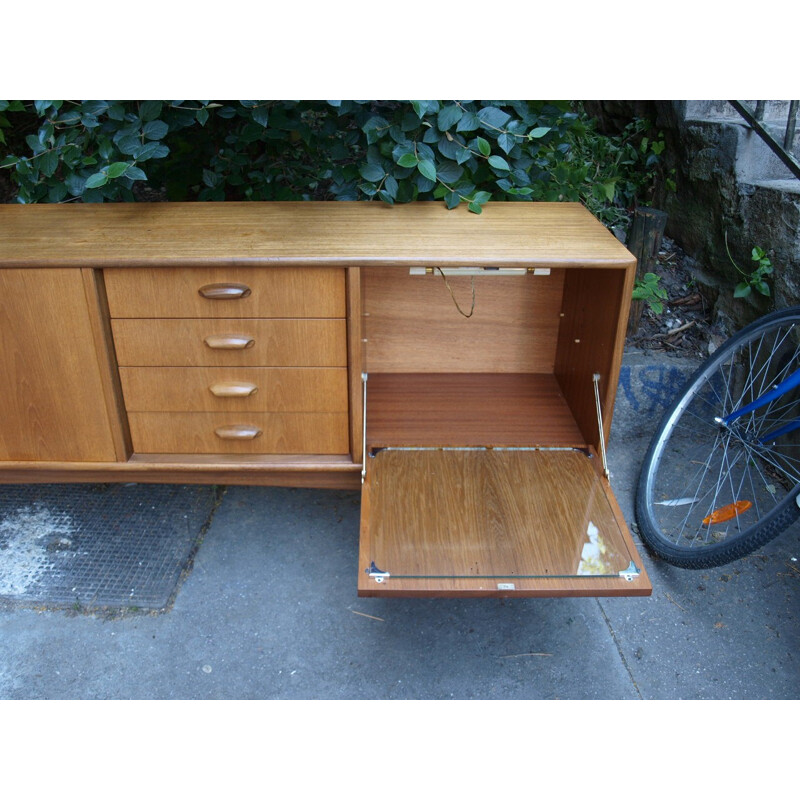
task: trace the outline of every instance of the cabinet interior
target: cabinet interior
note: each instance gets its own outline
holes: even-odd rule
[[[387,446],[518,446],[600,448],[593,379],[599,373],[602,406],[612,408],[617,366],[614,357],[624,286],[623,270],[551,268],[548,274],[445,276],[438,272],[413,276],[408,269],[362,270],[365,366],[368,375],[366,444],[371,448]]]

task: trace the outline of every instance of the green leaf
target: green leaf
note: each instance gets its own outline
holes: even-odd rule
[[[265,106],[259,106],[253,109],[252,117],[254,121],[263,127],[267,129],[269,120],[269,108]]]
[[[48,192],[48,202],[53,203],[59,203],[67,196],[67,188],[64,183],[56,183],[55,185],[51,186]]]
[[[148,160],[151,158],[164,158],[169,152],[169,148],[157,141],[151,141],[140,147],[134,154],[137,161],[143,161]]]
[[[373,116],[368,119],[366,123],[362,126],[362,130],[367,136],[367,144],[372,145],[385,136],[390,126],[389,122],[383,118],[378,116]]]
[[[770,296],[770,287],[764,281],[760,281],[755,284],[755,289],[761,294],[765,296]]]
[[[109,181],[108,175],[103,172],[99,172],[92,175],[86,180],[85,187],[87,189],[91,189],[98,188],[105,185]]]
[[[125,111],[124,107],[120,104],[112,104],[108,109],[107,115],[111,119],[115,121],[124,121],[125,117]],[[68,114],[71,112],[65,112]]]
[[[450,192],[445,195],[444,200],[445,204],[448,209],[452,209],[456,207],[460,204],[461,199],[457,192]]]
[[[381,190],[379,193],[380,198],[385,202],[390,205],[394,205],[394,200],[393,196],[388,193],[387,191]]]
[[[40,170],[45,177],[51,177],[57,169],[59,162],[59,157],[58,152],[51,150],[42,155],[39,160],[38,165]]]
[[[468,205],[468,210],[476,214],[482,214],[482,206],[475,202],[470,202]]]
[[[65,178],[64,183],[69,193],[74,196],[77,197],[82,195],[85,188],[86,181],[82,176],[72,173]]]
[[[441,141],[446,139],[446,135],[443,136],[441,132],[436,127],[426,127],[425,130],[422,141],[428,144],[436,144]]]
[[[419,160],[426,160],[433,161],[435,160],[435,156],[434,152],[430,146],[424,143],[417,143],[416,147]]]
[[[378,165],[370,164],[364,164],[359,169],[360,175],[366,180],[372,182],[379,182],[384,177],[385,173],[384,169]]]
[[[529,136],[530,138],[535,139],[542,138],[553,129],[550,127],[537,127],[530,131]]]
[[[416,155],[412,153],[406,153],[397,158],[397,164],[402,167],[413,167],[417,165],[419,161]]]
[[[137,153],[142,146],[139,137],[133,134],[127,134],[117,137],[115,134],[114,141],[120,152],[126,155],[133,155]]]
[[[107,167],[105,171],[109,179],[114,179],[123,175],[130,165],[126,162],[114,162]]]
[[[418,170],[423,176],[432,181],[436,181],[436,167],[433,161],[425,159],[427,160],[420,160],[417,165]]]
[[[392,198],[396,198],[399,186],[397,181],[392,175],[387,175],[386,179],[384,183],[384,188],[385,192],[389,194]]]
[[[31,134],[25,137],[25,141],[31,149],[35,156],[42,152],[46,148],[40,141],[37,136]]]
[[[112,141],[106,138],[98,138],[98,153],[103,160],[110,160],[114,152],[114,147]]]
[[[751,288],[749,284],[744,282],[740,282],[735,288],[734,293],[734,298],[743,298],[748,296],[751,292]]]
[[[476,141],[479,150],[482,155],[487,156],[491,153],[491,146],[487,140],[481,137],[477,137],[475,141]]]
[[[476,130],[479,128],[480,122],[477,114],[471,111],[468,111],[463,114],[456,127],[457,132],[468,132]]]
[[[450,185],[455,184],[461,177],[464,171],[463,168],[451,162],[442,164],[439,166],[437,171],[438,179]]]
[[[88,115],[95,116],[106,113],[109,108],[109,102],[98,100],[82,101],[80,108],[82,115]]]
[[[3,159],[0,163],[0,168],[14,166],[20,161],[19,157],[14,156],[10,155]]]
[[[157,120],[161,114],[162,108],[162,101],[154,100],[148,100],[142,102],[139,109],[139,116],[142,121],[146,123],[152,121]]]
[[[603,189],[606,198],[609,202],[613,202],[615,197],[616,189],[616,181],[611,181],[601,185]]]
[[[169,130],[168,124],[160,120],[155,120],[146,123],[142,129],[142,132],[145,138],[151,140],[162,140]]]
[[[405,134],[400,125],[392,125],[389,129],[389,135],[392,140],[399,144],[405,144],[408,140]],[[427,129],[426,133],[430,131],[432,129]]]
[[[196,118],[202,128],[205,124],[209,118],[209,113],[204,107],[196,112]]]
[[[505,159],[499,156],[495,155],[489,157],[488,161],[489,165],[496,169],[510,171],[510,167]]]
[[[760,261],[765,255],[765,251],[758,247],[754,247],[751,252],[752,260],[756,261]]]
[[[138,180],[142,180],[146,181],[147,177],[146,173],[141,169],[133,165],[129,165],[125,171],[124,176],[129,179],[134,181]]]
[[[510,134],[503,133],[498,136],[498,144],[503,151],[507,154],[513,149],[516,143],[516,138]]]
[[[437,116],[437,126],[440,131],[447,131],[460,120],[464,112],[458,105],[452,104],[444,107],[440,110]]]
[[[439,153],[449,160],[457,160],[460,151],[464,149],[461,142],[462,137],[458,136],[448,139],[446,135],[440,137],[437,146]]]
[[[486,203],[491,197],[491,193],[487,191],[479,191],[474,194],[472,199],[474,203],[482,204]]]
[[[480,122],[483,126],[492,129],[502,129],[505,124],[511,119],[510,115],[498,108],[493,106],[488,106],[481,109],[477,115]]]

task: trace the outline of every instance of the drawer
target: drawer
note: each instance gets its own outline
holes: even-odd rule
[[[347,369],[340,367],[328,368],[172,367],[121,367],[120,374],[127,411],[173,411],[348,412]]]
[[[342,319],[298,319],[276,320],[254,319],[230,320],[208,319],[113,319],[112,328],[118,363],[123,366],[347,366],[346,320]]]
[[[157,268],[105,269],[104,274],[111,318],[207,318],[250,318],[344,318],[346,314],[345,285],[345,271],[339,268]]]
[[[348,413],[309,413],[205,412],[190,413],[170,412],[132,412],[128,415],[134,452],[141,454],[169,453],[182,454],[310,454],[343,455],[349,452]]]

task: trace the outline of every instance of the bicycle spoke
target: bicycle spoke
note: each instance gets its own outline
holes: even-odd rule
[[[800,308],[776,312],[751,326],[722,347],[702,365],[662,421],[643,468],[636,505],[642,536],[665,560],[684,566],[717,565],[744,554],[775,535],[798,512],[793,500],[800,484],[800,428],[792,431],[792,423],[800,418],[800,387],[791,386],[800,367],[800,338],[797,334]],[[728,424],[714,421],[736,415]],[[777,393],[776,389],[787,382],[790,388]],[[780,434],[775,440],[768,439],[772,431]],[[742,415],[741,409],[756,406]]]

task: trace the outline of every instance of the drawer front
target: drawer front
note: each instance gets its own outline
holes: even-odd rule
[[[224,412],[213,413],[147,412],[130,412],[129,419],[134,451],[140,454],[170,453],[177,454],[310,454],[343,455],[349,452],[348,413],[290,413]]]
[[[331,366],[346,367],[347,361],[346,321],[342,319],[232,320],[202,319],[113,319],[112,328],[118,363],[122,366],[248,366],[298,367]]]
[[[126,408],[130,411],[205,411],[308,412],[348,412],[347,370],[343,368],[315,368],[141,367],[121,367],[120,372]]]
[[[337,268],[244,268],[140,268],[103,270],[111,318],[241,318],[344,318],[346,314],[345,285],[345,271]]]

